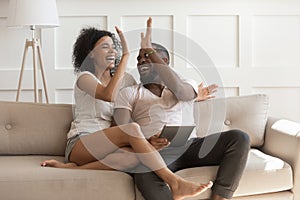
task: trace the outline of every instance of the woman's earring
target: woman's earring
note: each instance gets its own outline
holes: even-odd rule
[[[89,57],[93,59],[94,57],[94,56],[93,52],[90,52],[89,55]]]

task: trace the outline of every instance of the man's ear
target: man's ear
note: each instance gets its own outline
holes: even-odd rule
[[[167,64],[169,64],[169,59],[165,57],[161,59]]]

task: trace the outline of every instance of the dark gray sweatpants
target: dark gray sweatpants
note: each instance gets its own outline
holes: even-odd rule
[[[171,148],[161,152],[161,154],[171,171],[175,172],[182,169],[194,167],[211,166],[220,165],[217,174],[216,179],[212,188],[212,193],[228,199],[232,198],[233,194],[236,190],[245,167],[250,146],[249,138],[247,134],[238,130],[232,130],[225,132],[211,135],[204,138],[194,138],[191,142],[185,149],[180,148],[176,149]],[[172,200],[173,198],[168,186],[153,172],[147,172],[143,173],[134,173],[134,179],[137,186],[146,200]]]

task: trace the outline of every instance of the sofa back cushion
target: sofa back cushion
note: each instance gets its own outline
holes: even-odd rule
[[[64,155],[66,143],[66,135],[69,130],[72,119],[73,121],[72,109],[72,105],[66,104],[42,104],[32,103],[10,102],[0,102],[0,108],[1,112],[0,117],[0,154],[4,155],[7,154],[37,154],[60,155]]]
[[[252,147],[256,147],[261,146],[264,142],[264,136],[265,128],[267,120],[269,104],[268,96],[261,94],[256,94],[254,95],[240,96],[215,99],[200,102],[196,102],[195,105],[194,112],[195,122],[197,126],[197,134],[199,137],[203,137],[213,133],[215,133],[232,129],[239,129],[247,133],[250,137]]]

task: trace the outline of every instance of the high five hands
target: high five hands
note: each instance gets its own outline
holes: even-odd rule
[[[198,85],[198,94],[196,99],[194,100],[197,101],[204,101],[213,98],[215,98],[214,93],[217,92],[218,85],[214,84],[208,85],[210,86],[204,87],[204,86],[203,82]],[[142,32],[141,35],[141,48],[143,49],[147,49],[152,48],[151,42],[152,26],[152,19],[150,16],[147,20],[147,25],[146,34]]]

